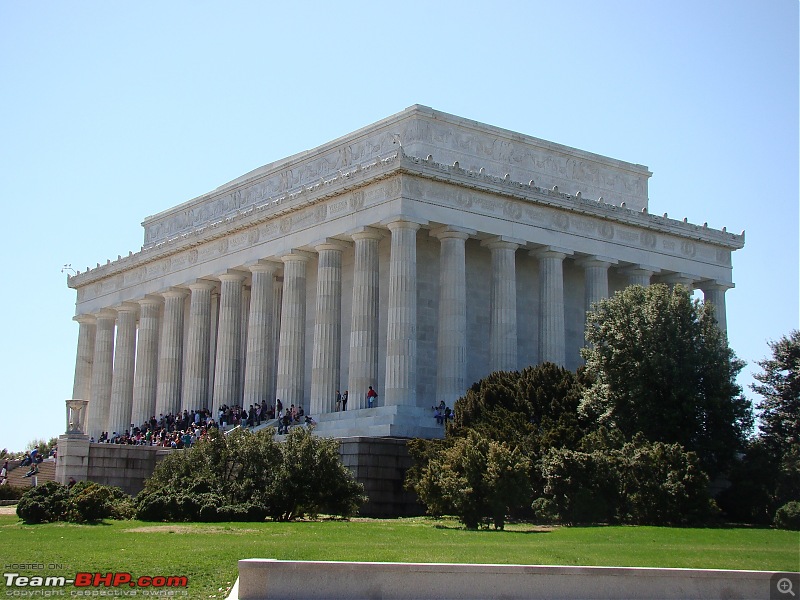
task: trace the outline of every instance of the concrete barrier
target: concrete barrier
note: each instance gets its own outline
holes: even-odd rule
[[[357,599],[404,600],[417,599],[442,600],[458,598],[464,600],[609,599],[614,598],[668,600],[713,599],[738,600],[770,597],[773,572],[658,568],[506,565],[474,564],[337,562],[325,561],[285,561],[269,559],[239,560],[239,578],[229,600],[350,600]]]

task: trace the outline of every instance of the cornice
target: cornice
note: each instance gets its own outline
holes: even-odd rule
[[[499,177],[487,174],[484,170],[474,171],[461,168],[458,163],[447,165],[436,162],[431,155],[426,158],[408,156],[399,145],[396,151],[322,177],[316,184],[303,186],[268,199],[258,204],[240,209],[216,221],[179,234],[118,259],[68,277],[68,287],[77,288],[163,258],[302,209],[312,205],[400,174],[444,183],[602,219],[712,244],[731,250],[743,248],[746,234],[736,234],[699,225],[638,211],[606,203],[600,198],[594,200],[583,198],[580,190],[573,195],[559,191],[557,187],[548,189],[537,186],[533,180],[526,183],[512,180],[509,175]]]

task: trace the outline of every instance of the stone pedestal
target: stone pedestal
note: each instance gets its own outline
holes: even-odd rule
[[[58,455],[56,463],[56,482],[66,486],[71,476],[77,481],[86,481],[88,477],[90,444],[88,435],[76,434],[64,434],[58,437]]]

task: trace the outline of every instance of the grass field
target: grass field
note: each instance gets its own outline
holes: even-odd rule
[[[97,525],[52,524],[28,526],[9,514],[0,516],[0,555],[6,568],[13,563],[44,563],[46,572],[18,571],[25,575],[74,576],[76,572],[130,572],[134,577],[162,575],[188,576],[188,598],[220,597],[219,588],[227,588],[237,577],[236,561],[241,558],[270,558],[304,560],[376,561],[639,566],[800,571],[800,533],[765,529],[729,528],[707,529],[636,527],[568,527],[546,528],[512,523],[505,531],[465,531],[456,521],[425,519],[330,521],[285,523],[159,524],[135,521],[107,522]]]

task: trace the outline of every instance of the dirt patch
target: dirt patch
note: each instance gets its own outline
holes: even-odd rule
[[[230,528],[222,526],[212,526],[164,525],[155,525],[153,526],[146,526],[128,529],[124,530],[125,533],[164,533],[187,534],[207,534],[211,533],[218,534],[222,534],[241,535],[260,532],[256,529],[240,528]]]

